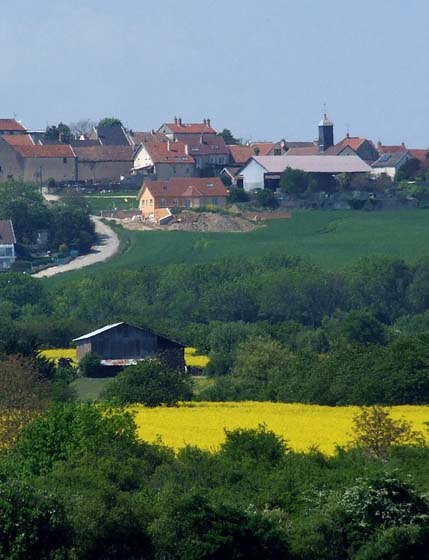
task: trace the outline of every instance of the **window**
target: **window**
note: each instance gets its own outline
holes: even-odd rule
[[[185,208],[191,208],[192,206],[192,200],[188,199],[186,199],[185,198],[184,203]]]
[[[217,198],[213,198],[212,200],[212,204],[214,205],[218,205],[218,200]]]
[[[67,164],[67,158],[64,157],[63,160],[63,164]]]
[[[177,207],[179,204],[179,202],[177,198],[176,198],[174,199],[173,200],[173,206]]]
[[[162,208],[168,207],[167,206],[167,200],[165,199],[161,199],[160,204]]]
[[[0,173],[2,173],[2,167],[0,164]]]

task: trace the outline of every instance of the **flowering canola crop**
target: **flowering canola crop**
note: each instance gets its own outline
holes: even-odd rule
[[[187,445],[194,445],[204,449],[215,450],[225,438],[225,430],[232,430],[238,428],[255,428],[260,424],[265,424],[268,428],[284,438],[292,449],[299,451],[307,451],[313,446],[317,446],[321,452],[332,456],[337,445],[346,445],[352,438],[353,416],[359,411],[359,407],[327,407],[314,405],[252,402],[228,403],[184,403],[177,407],[164,407],[148,408],[141,406],[134,407],[140,438],[152,442],[160,438],[163,443],[177,450]],[[429,406],[399,406],[391,408],[391,414],[394,419],[403,418],[412,423],[414,429],[426,431],[424,423],[429,421]]]

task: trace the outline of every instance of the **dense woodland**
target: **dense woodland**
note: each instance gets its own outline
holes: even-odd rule
[[[365,259],[339,272],[328,272],[296,258],[269,256],[258,260],[236,259],[201,265],[178,265],[163,267],[147,267],[139,271],[105,271],[99,275],[86,274],[72,281],[53,285],[15,272],[0,275],[0,351],[31,355],[38,346],[67,347],[72,338],[99,326],[120,320],[147,326],[198,348],[212,358],[206,373],[216,378],[216,386],[201,398],[221,400],[254,399],[327,404],[429,403],[429,259],[422,259],[411,266],[397,258],[375,257]]]

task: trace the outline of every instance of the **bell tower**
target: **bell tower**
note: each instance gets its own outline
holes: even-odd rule
[[[334,145],[334,123],[328,118],[325,112],[324,116],[320,122],[318,127],[319,129],[319,148],[321,152],[325,151],[329,148]]]

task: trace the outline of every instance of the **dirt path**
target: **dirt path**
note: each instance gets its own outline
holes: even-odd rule
[[[80,269],[106,260],[114,255],[119,249],[120,242],[118,237],[114,231],[108,226],[103,223],[99,217],[90,216],[95,225],[95,229],[98,238],[96,243],[92,248],[89,254],[78,257],[67,264],[55,266],[51,267],[33,275],[38,278],[49,277],[62,273]]]

